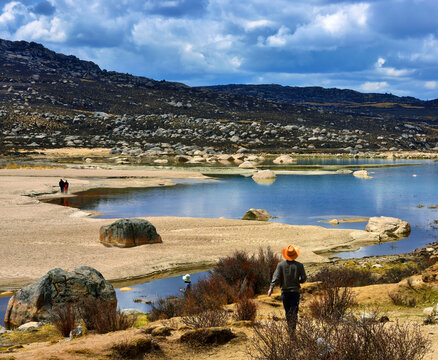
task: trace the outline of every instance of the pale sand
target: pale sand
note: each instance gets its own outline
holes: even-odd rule
[[[91,266],[97,269],[109,280],[131,279],[174,270],[180,270],[212,265],[220,258],[231,254],[237,250],[253,253],[269,245],[275,253],[291,243],[301,247],[300,259],[303,263],[328,261],[325,257],[318,255],[313,251],[331,251],[350,250],[375,241],[373,237],[364,231],[333,229],[328,230],[318,226],[294,226],[276,223],[220,219],[157,217],[148,218],[156,227],[163,240],[163,244],[155,244],[126,249],[105,247],[98,242],[99,228],[115,221],[87,217],[77,209],[44,203],[23,194],[50,194],[58,191],[57,183],[60,177],[68,178],[72,192],[97,187],[138,187],[172,185],[171,179],[208,179],[200,174],[187,171],[154,171],[63,169],[21,170],[0,170],[0,251],[2,255],[0,263],[0,290],[14,289],[34,281],[51,269],[57,267],[68,269],[83,265]]]

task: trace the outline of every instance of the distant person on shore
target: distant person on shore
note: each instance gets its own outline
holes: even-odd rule
[[[68,181],[66,180],[65,179],[64,186],[64,192],[67,193],[68,193],[69,185]]]
[[[268,296],[271,296],[274,286],[280,285],[281,290],[281,294],[287,322],[290,329],[295,332],[298,316],[300,297],[300,284],[305,282],[307,278],[303,264],[294,260],[299,256],[299,249],[290,244],[287,248],[283,248],[282,253],[285,260],[279,263],[274,273],[268,293]]]
[[[182,277],[183,281],[184,279],[185,284],[185,288],[180,288],[180,291],[185,295],[189,294],[188,293],[191,289],[191,279],[190,274],[187,274]]]
[[[62,194],[64,192],[64,188],[65,184],[63,180],[64,179],[60,179],[59,184],[60,190]]]

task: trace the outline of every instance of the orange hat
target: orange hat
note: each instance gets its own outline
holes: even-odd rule
[[[299,255],[299,250],[298,248],[293,246],[294,245],[290,245],[286,248],[282,248],[282,253],[285,259],[291,261],[295,260]]]

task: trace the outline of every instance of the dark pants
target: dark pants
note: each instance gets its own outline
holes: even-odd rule
[[[295,330],[297,321],[297,316],[299,308],[300,297],[300,293],[298,292],[282,292],[282,297],[283,305],[285,310],[286,318],[288,325],[291,330]]]

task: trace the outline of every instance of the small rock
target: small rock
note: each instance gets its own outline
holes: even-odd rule
[[[28,322],[24,324],[23,324],[18,327],[18,331],[33,331],[42,326],[44,324],[40,322]]]
[[[271,216],[266,210],[262,209],[250,209],[243,215],[242,220],[251,220],[264,221],[268,221],[271,217]]]

